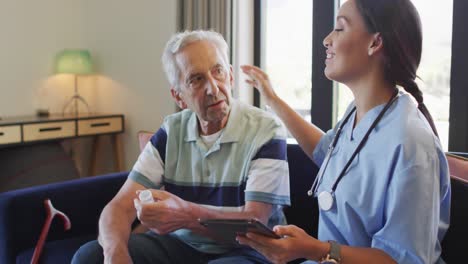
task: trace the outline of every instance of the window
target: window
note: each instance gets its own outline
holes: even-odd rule
[[[468,1],[464,0],[453,0],[453,23],[452,46],[451,68],[450,85],[450,109],[449,150],[453,151],[468,152],[468,94],[468,90],[466,85],[468,82],[468,75],[466,71],[468,68],[468,53],[466,48],[468,45],[468,32],[466,10],[468,10]]]
[[[254,0],[255,6],[254,63],[267,70],[278,94],[307,119],[306,109],[310,109],[311,121],[323,130],[328,130],[342,117],[347,106],[353,97],[349,89],[327,80],[323,73],[325,54],[322,44],[323,39],[333,28],[336,10],[344,0],[326,1],[315,1],[297,0],[293,1],[275,0],[262,1]],[[466,72],[468,66],[468,54],[466,47],[468,43],[468,27],[465,26],[468,20],[465,12],[468,8],[468,0],[452,0],[436,2],[430,2],[422,0],[412,0],[419,12],[423,27],[423,53],[418,75],[422,79],[417,81],[424,94],[424,100],[432,115],[436,124],[444,150],[468,152],[468,90],[466,86],[468,79]],[[258,95],[254,94],[254,104],[260,106]],[[299,35],[302,39],[294,38]]]
[[[262,27],[261,66],[268,74],[274,86],[276,93],[306,119],[310,121],[311,101],[311,75],[312,69],[311,65],[312,55],[312,1],[308,0],[297,0],[293,1],[275,0],[261,1]]]
[[[424,95],[425,103],[433,117],[444,150],[448,150],[449,120],[450,98],[451,47],[452,43],[453,0],[441,1],[436,1],[412,0],[419,12],[421,18],[423,29],[423,49],[422,58],[418,73],[420,78],[417,82]]]
[[[449,125],[450,95],[451,50],[452,40],[453,0],[441,1],[437,2],[421,0],[411,0],[418,10],[422,22],[423,30],[423,50],[421,62],[418,72],[419,78],[417,82],[424,95],[424,101],[434,119],[444,151],[448,149]],[[335,93],[337,101],[335,112],[335,121],[343,116],[347,106],[353,98],[352,94],[348,88],[341,84],[336,84]]]

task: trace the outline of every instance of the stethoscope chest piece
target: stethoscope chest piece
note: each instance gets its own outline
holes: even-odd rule
[[[321,210],[326,211],[330,210],[332,208],[334,201],[333,195],[330,192],[326,191],[322,191],[318,196],[318,204]]]

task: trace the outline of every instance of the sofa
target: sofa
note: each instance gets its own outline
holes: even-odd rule
[[[128,172],[117,173],[80,179],[0,193],[0,263],[4,264],[15,263],[30,263],[32,255],[46,217],[44,199],[50,199],[55,207],[68,215],[71,222],[71,230],[64,231],[63,223],[57,218],[52,223],[42,255],[40,263],[70,263],[71,258],[80,245],[97,237],[97,223],[101,211],[117,192],[126,179]],[[289,223],[299,226],[313,236],[317,236],[318,212],[318,207],[315,199],[308,197],[306,193],[313,181],[318,170],[316,166],[303,152],[297,144],[288,144],[287,149],[291,182],[291,192],[292,206],[285,209],[285,213]],[[466,258],[464,252],[468,247],[468,182],[461,179],[452,178],[452,190],[451,225],[443,243],[443,257],[449,263],[455,263]]]

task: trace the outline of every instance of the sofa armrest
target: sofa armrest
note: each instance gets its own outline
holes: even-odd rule
[[[128,172],[124,172],[51,184],[39,186],[7,192],[0,194],[0,263],[13,263],[16,256],[19,252],[35,246],[46,218],[46,212],[43,201],[49,198],[57,209],[65,213],[71,219],[71,227],[70,231],[64,231],[61,221],[53,220],[48,236],[47,241],[57,240],[86,235],[97,235],[97,225],[100,214],[103,208],[115,195],[127,178]]]
[[[466,258],[466,249],[468,233],[468,203],[466,202],[468,198],[468,183],[457,178],[451,178],[451,196],[450,225],[442,242],[442,258],[447,263],[459,263],[461,260]]]

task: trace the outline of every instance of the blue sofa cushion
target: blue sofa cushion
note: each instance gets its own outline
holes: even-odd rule
[[[7,192],[0,194],[0,263],[13,263],[17,255],[26,250],[35,247],[46,218],[46,211],[43,203],[44,199],[49,198],[57,209],[65,213],[71,221],[71,229],[64,232],[62,222],[57,218],[53,219],[46,241],[64,240],[88,235],[97,236],[97,225],[100,214],[103,208],[115,195],[126,179],[127,173],[117,173],[109,175],[93,177],[18,190]]]
[[[52,241],[45,244],[42,253],[40,257],[40,263],[70,263],[73,256],[80,246],[89,241],[96,239],[96,235],[89,235],[69,239]],[[32,256],[34,252],[34,247],[24,251],[19,254],[16,259],[16,264],[28,264],[31,262]]]

